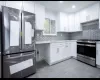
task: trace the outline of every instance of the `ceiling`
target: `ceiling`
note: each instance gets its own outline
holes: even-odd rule
[[[58,1],[35,1],[37,2],[42,5],[43,5],[47,8],[51,9],[52,10],[58,11],[67,12],[67,13],[70,12],[68,13],[75,12],[76,12],[82,9],[91,5],[95,3],[97,3],[97,1],[63,1],[63,3],[61,3]],[[72,9],[72,5],[75,5],[77,7],[74,9]]]

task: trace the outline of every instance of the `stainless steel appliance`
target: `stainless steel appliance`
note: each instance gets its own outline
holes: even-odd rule
[[[3,6],[2,9],[2,17],[3,21],[2,30],[2,35],[3,41],[2,39],[3,46],[2,44],[3,50],[3,77],[6,78],[20,78],[25,77],[32,74],[36,72],[36,62],[35,45],[35,14],[29,12],[23,11],[16,9],[8,7]]]
[[[100,41],[100,40],[78,40],[77,43],[77,59],[88,64],[93,65],[91,66],[96,66],[96,42],[99,41]]]
[[[0,79],[2,75],[1,72],[1,66],[2,68],[1,63],[1,57],[2,59],[1,52],[1,32],[2,20],[2,12],[0,12]]]

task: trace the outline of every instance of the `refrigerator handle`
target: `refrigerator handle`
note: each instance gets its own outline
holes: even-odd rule
[[[21,51],[22,47],[22,27],[21,29],[22,23],[22,13],[20,11],[21,15],[19,16],[20,18],[19,23],[20,25],[20,27],[19,30],[20,28],[19,33],[19,47]]]
[[[21,57],[22,56],[22,52],[19,56],[12,57],[9,55],[8,54],[8,59],[15,58]]]

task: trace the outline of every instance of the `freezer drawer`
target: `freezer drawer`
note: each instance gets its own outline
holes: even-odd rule
[[[9,56],[11,55],[7,55],[3,57],[3,77],[6,78],[21,78],[21,71],[16,72],[14,73],[13,69],[10,67],[17,64],[23,61],[22,58],[21,54],[12,54],[14,55]],[[19,67],[20,67],[20,66],[19,65]],[[13,71],[13,72],[12,73],[12,71]]]
[[[36,67],[35,63],[36,65],[35,53],[33,52],[28,52],[26,53],[16,54],[5,56],[4,57],[4,77],[7,78],[22,78],[27,76],[36,72]]]
[[[22,77],[25,77],[30,75],[36,72],[36,59],[35,52],[30,52],[26,53],[23,53],[22,57],[23,55],[22,59],[23,57],[23,61],[30,61],[31,62],[27,64],[27,62],[26,63],[28,67],[22,70]]]

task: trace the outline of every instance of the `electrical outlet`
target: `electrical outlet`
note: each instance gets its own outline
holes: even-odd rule
[[[61,35],[62,37],[62,34]]]
[[[37,37],[39,37],[39,34],[37,34]]]

